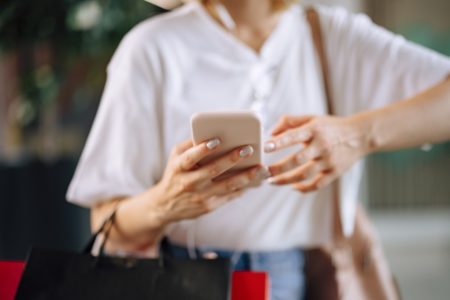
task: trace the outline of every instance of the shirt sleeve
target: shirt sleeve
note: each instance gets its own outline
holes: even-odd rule
[[[335,114],[342,115],[349,115],[357,112],[384,106],[395,101],[404,99],[420,92],[436,84],[450,74],[450,62],[449,58],[425,48],[407,41],[403,37],[394,34],[372,23],[368,17],[362,14],[352,14],[342,9],[318,7],[323,36],[323,41],[329,66],[330,86]],[[339,212],[341,218],[343,231],[346,236],[350,236],[353,232],[358,199],[360,199],[362,190],[360,186],[363,172],[364,161],[359,161],[344,174],[339,181],[339,199],[340,203]]]
[[[114,55],[108,67],[107,74],[107,80],[99,108],[93,125],[67,193],[67,198],[69,202],[88,207],[102,201],[107,201],[114,197],[129,196],[142,192],[154,184],[161,173],[161,146],[158,113],[158,65],[157,52],[149,45],[148,38],[144,38],[141,31],[134,30],[127,34]]]
[[[402,37],[374,24],[366,15],[349,13],[343,9],[321,7],[319,11],[327,56],[329,63],[331,90],[337,114],[346,115],[365,110],[380,107],[395,101],[404,99],[420,92],[436,84],[450,74],[450,58],[408,41]]]

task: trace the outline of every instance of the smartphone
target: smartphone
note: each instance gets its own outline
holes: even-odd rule
[[[218,176],[221,178],[231,175],[239,171],[261,164],[262,158],[262,135],[261,122],[259,118],[255,113],[246,111],[234,111],[232,112],[203,112],[194,114],[191,118],[191,129],[193,144],[197,145],[201,143],[217,137],[221,140],[220,150],[202,160],[198,165],[203,165],[225,154],[238,147],[248,145],[252,146],[254,150],[253,155],[240,162],[224,174]]]

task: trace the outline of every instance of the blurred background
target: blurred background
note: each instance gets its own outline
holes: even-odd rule
[[[164,11],[143,1],[117,0],[2,0],[0,4],[0,259],[24,259],[31,245],[65,249],[80,249],[89,236],[89,216],[88,211],[65,202],[65,193],[96,112],[105,80],[105,68],[114,50],[125,33],[138,22]],[[449,299],[450,291],[450,143],[438,145],[425,145],[420,148],[397,152],[372,155],[367,162],[365,202],[378,228],[394,273],[398,280],[405,299]],[[343,6],[352,11],[366,13],[377,23],[413,41],[450,56],[450,0],[338,0],[302,2]]]

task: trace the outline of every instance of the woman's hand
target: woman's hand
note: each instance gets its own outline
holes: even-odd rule
[[[271,183],[280,185],[291,184],[298,190],[302,192],[310,192],[327,185],[336,179],[354,163],[369,152],[369,144],[362,128],[353,123],[351,118],[324,116],[283,116],[272,132],[273,138],[265,143],[265,152],[273,152],[288,147],[299,145],[301,149],[269,167],[272,177],[268,179]]]
[[[199,161],[220,149],[220,143],[219,139],[214,139],[193,147],[191,142],[184,142],[173,149],[161,181],[143,193],[129,197],[118,198],[114,201],[106,201],[93,208],[92,215],[92,223],[95,231],[119,204],[117,209],[115,226],[112,228],[107,245],[107,251],[124,251],[144,255],[157,253],[157,245],[160,238],[164,233],[164,229],[169,223],[185,219],[194,218],[211,211],[228,202],[249,187],[253,187],[269,176],[268,171],[260,166],[254,167],[222,180],[212,180],[254,153],[250,146],[243,146],[232,151],[201,167],[198,166]]]
[[[195,146],[189,140],[175,147],[172,152],[162,179],[157,186],[160,196],[153,204],[152,208],[157,210],[163,224],[181,220],[194,218],[207,213],[226,203],[241,193],[243,189],[258,184],[269,176],[268,171],[259,165],[222,180],[212,180],[253,154],[253,148],[249,146],[240,147],[199,168],[198,163],[207,156],[217,151],[220,147],[220,139],[214,139]]]

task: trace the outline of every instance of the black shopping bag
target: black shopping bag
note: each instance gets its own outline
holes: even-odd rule
[[[89,251],[85,253],[77,253],[40,249],[35,248],[31,252],[27,260],[25,269],[16,296],[16,300],[160,300],[228,300],[231,268],[229,259],[217,259],[211,260],[201,259],[195,260],[174,258],[166,254],[154,259],[146,259],[131,257],[114,257],[102,255],[96,256],[91,255]],[[113,220],[114,214],[108,219]],[[89,249],[94,245],[90,243]],[[104,224],[100,231],[104,229]]]

